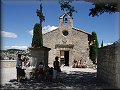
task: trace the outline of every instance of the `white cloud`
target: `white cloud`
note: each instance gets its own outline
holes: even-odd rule
[[[17,35],[16,34],[11,32],[1,31],[1,33],[2,37],[15,38],[17,38]]]
[[[114,43],[103,43],[103,46],[105,46],[113,44]]]
[[[33,30],[29,31],[29,34],[32,35],[33,35]]]
[[[112,44],[114,43],[103,43],[103,46],[107,46]],[[101,47],[101,44],[99,44],[99,47]]]
[[[47,25],[49,26],[45,26],[42,28],[42,32],[43,34],[51,31],[59,27],[53,26]],[[32,30],[28,32],[30,33],[28,34],[33,35],[33,30]]]
[[[44,26],[42,32],[43,30],[43,34],[53,30],[59,27],[53,26],[47,25],[49,26]]]
[[[25,50],[29,47],[27,46],[7,46],[3,47],[4,50],[9,49],[16,49]]]

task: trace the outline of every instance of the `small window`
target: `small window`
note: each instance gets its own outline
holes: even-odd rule
[[[66,36],[68,35],[68,31],[63,31],[63,35]]]

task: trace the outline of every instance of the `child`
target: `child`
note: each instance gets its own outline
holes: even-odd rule
[[[39,78],[43,80],[45,77],[44,78],[45,75],[44,66],[42,62],[41,61],[38,67],[38,73],[39,75],[37,76],[41,77]]]

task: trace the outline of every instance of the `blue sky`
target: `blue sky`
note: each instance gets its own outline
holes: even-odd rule
[[[38,0],[16,1],[15,0],[13,1],[3,0],[2,3],[2,28],[1,32],[2,42],[2,49],[15,48],[21,49],[25,49],[29,46],[31,46],[32,39],[32,35],[30,33],[33,28],[35,23],[39,23],[39,18],[37,17],[36,10],[39,9],[40,1]],[[102,40],[104,41],[104,44],[108,44],[118,40],[119,25],[118,17],[118,13],[111,14],[105,13],[101,15],[98,17],[92,17],[88,15],[89,13],[89,9],[93,7],[91,3],[82,2],[80,1],[75,1],[77,2],[73,2],[72,6],[73,5],[77,11],[77,13],[74,13],[73,16],[73,22],[74,22],[73,26],[76,28],[81,29],[85,31],[90,33],[94,30],[97,34],[99,43],[101,44]],[[54,1],[49,1],[45,0],[47,1],[42,1],[43,9],[43,13],[45,17],[45,22],[43,22],[43,31],[44,33],[51,30],[56,28],[59,24],[59,16],[61,16],[64,12],[65,11],[61,11],[60,6],[58,2],[53,0]]]

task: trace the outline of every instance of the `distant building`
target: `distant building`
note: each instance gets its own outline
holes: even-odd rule
[[[46,33],[43,36],[43,45],[49,48],[51,48],[51,50],[49,52],[49,64],[53,64],[53,63],[55,56],[59,56],[60,58],[60,63],[65,65],[67,66],[71,66],[73,65],[73,61],[76,60],[80,60],[82,56],[83,60],[82,63],[86,62],[86,64],[90,64],[91,60],[90,62],[89,55],[89,38],[91,34],[82,30],[74,28],[73,25],[73,21],[72,17],[71,17],[66,13],[64,14],[63,15],[59,17],[59,27],[56,29]]]

